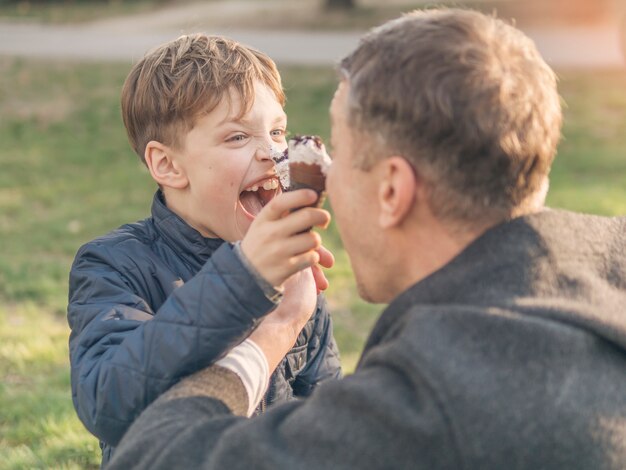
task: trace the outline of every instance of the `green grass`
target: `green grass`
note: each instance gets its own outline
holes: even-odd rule
[[[96,469],[99,465],[99,447],[97,441],[84,430],[73,409],[69,392],[70,382],[69,365],[67,355],[67,324],[60,318],[32,304],[24,303],[10,308],[0,306],[0,468],[5,470],[62,468],[69,469]]]
[[[16,59],[0,58],[0,238],[2,245],[0,265],[0,335],[0,468],[96,468],[100,458],[97,443],[81,426],[73,411],[69,389],[69,366],[67,360],[67,326],[64,319],[68,270],[79,245],[116,227],[148,215],[154,185],[128,146],[119,113],[119,92],[129,65],[35,63]],[[620,71],[562,72],[560,88],[567,104],[564,137],[553,171],[549,203],[553,206],[610,215],[626,213],[626,87],[626,72]],[[338,258],[336,267],[328,273],[332,285],[328,292],[345,370],[353,369],[364,340],[382,306],[367,305],[357,297],[347,258],[333,225],[323,236]],[[335,85],[335,72],[326,68],[291,68],[282,70],[288,97],[287,109],[291,132],[317,133],[327,139],[329,134],[327,110]]]
[[[120,84],[124,77],[125,67],[99,66],[68,67],[51,64],[40,65],[25,64],[18,60],[1,60],[0,67],[3,79],[0,83],[0,157],[4,166],[0,176],[0,233],[4,246],[4,255],[0,261],[0,296],[17,302],[29,300],[46,305],[58,313],[65,308],[67,274],[69,265],[79,244],[118,225],[125,220],[133,220],[148,212],[153,185],[126,143],[119,111],[118,98]]]
[[[622,71],[594,71],[586,73],[561,73],[561,88],[565,103],[564,113],[565,119],[564,136],[551,173],[551,188],[547,202],[553,206],[573,209],[585,212],[609,215],[626,214],[626,73]]]

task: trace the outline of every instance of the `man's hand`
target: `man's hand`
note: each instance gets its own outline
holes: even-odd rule
[[[242,252],[258,273],[274,287],[280,288],[287,279],[298,271],[320,264],[327,267],[332,266],[332,256],[328,250],[321,248],[321,237],[315,232],[309,229],[313,227],[326,227],[330,221],[330,215],[326,210],[305,206],[315,202],[317,194],[310,190],[299,190],[278,195],[258,214],[241,243]],[[327,282],[319,267],[316,267],[315,279],[318,283],[318,289],[322,290],[326,288]],[[304,208],[291,212],[289,211],[300,207]]]
[[[262,349],[267,359],[270,371],[273,371],[282,359],[293,346],[300,332],[315,310],[317,299],[317,289],[312,269],[308,268],[292,275],[284,284],[284,295],[278,307],[264,318],[261,323],[249,337]]]
[[[318,251],[319,259],[318,264],[311,267],[317,290],[318,294],[327,289],[329,285],[328,281],[321,267],[327,268],[331,268],[334,264],[334,257],[330,251],[323,246],[320,246],[317,251]]]

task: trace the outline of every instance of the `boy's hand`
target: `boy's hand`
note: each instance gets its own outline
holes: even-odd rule
[[[332,266],[332,256],[329,251],[321,247],[321,237],[315,232],[309,229],[313,227],[326,227],[330,221],[330,215],[326,210],[306,206],[315,202],[317,195],[313,190],[298,190],[278,195],[263,208],[251,225],[241,244],[242,252],[260,275],[275,287],[280,288],[288,278],[299,271],[315,266],[315,280],[320,288],[327,286],[327,282],[317,263],[327,266]],[[302,209],[291,211],[301,207]]]

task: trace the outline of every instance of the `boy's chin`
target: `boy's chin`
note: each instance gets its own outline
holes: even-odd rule
[[[235,228],[236,236],[235,240],[241,240],[245,236],[254,220],[254,216],[252,216],[248,213],[238,213],[236,219],[236,226]]]

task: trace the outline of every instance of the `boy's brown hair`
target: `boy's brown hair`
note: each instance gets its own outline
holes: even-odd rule
[[[180,137],[193,128],[199,116],[211,112],[232,91],[240,96],[243,104],[241,116],[252,106],[254,97],[254,82],[259,81],[269,87],[275,94],[278,101],[284,106],[285,98],[279,73],[274,62],[265,54],[224,37],[196,34],[183,36],[151,51],[132,68],[124,84],[121,97],[122,115],[131,145],[145,164],[144,150],[148,142],[154,140],[173,147],[180,147]]]
[[[361,144],[359,165],[364,169],[395,153],[403,155],[429,184],[429,203],[434,213],[442,219],[465,225],[507,219],[542,207],[547,189],[548,174],[560,136],[561,110],[555,75],[540,56],[531,40],[518,30],[493,17],[472,11],[444,9],[414,12],[373,30],[341,64],[341,69],[350,87],[347,112],[351,126]]]

